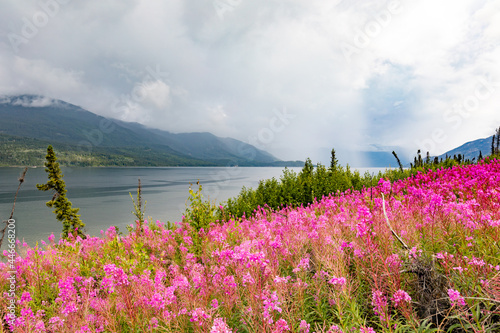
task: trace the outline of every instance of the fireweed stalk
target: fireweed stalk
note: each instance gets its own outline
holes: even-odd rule
[[[389,332],[412,331],[428,325],[444,330],[456,324],[478,331],[491,328],[500,320],[499,270],[500,218],[500,161],[493,160],[487,163],[431,172],[393,183],[383,180],[372,190],[340,193],[326,197],[305,207],[283,209],[274,213],[261,208],[254,216],[211,225],[196,231],[184,220],[178,228],[170,229],[160,222],[143,222],[142,231],[131,229],[130,235],[118,236],[113,226],[97,237],[61,239],[56,245],[53,235],[36,247],[23,246],[23,254],[16,257],[18,288],[17,319],[11,327],[3,326],[15,332],[191,332]],[[7,265],[0,262],[0,287],[4,295],[8,290]],[[387,217],[394,231],[409,248],[404,248],[388,227],[383,211],[382,193],[385,197]],[[8,313],[6,297],[1,297],[0,309],[3,320]],[[424,312],[430,308],[445,315],[441,316]],[[192,242],[195,231],[199,240]]]

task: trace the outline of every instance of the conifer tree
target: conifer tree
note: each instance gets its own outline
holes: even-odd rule
[[[39,190],[44,191],[53,190],[54,194],[51,200],[45,204],[49,207],[55,207],[53,212],[56,214],[56,218],[63,223],[63,237],[67,238],[69,233],[78,235],[83,238],[85,237],[82,229],[85,225],[80,219],[80,215],[77,215],[79,208],[72,208],[72,203],[67,198],[65,184],[61,170],[52,146],[48,145],[45,166],[45,170],[48,174],[48,182],[45,184],[37,184],[36,186]]]
[[[495,153],[495,135],[493,135],[491,145],[491,155],[494,155]]]
[[[495,154],[499,154],[500,138],[500,126],[496,131],[496,141]]]
[[[334,148],[332,148],[331,153],[331,157],[330,168],[331,170],[335,170],[337,168],[338,162],[337,158],[336,157],[336,153]]]

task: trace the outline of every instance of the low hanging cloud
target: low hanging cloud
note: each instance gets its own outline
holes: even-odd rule
[[[286,3],[272,0],[213,0],[206,1],[184,0],[160,1],[138,0],[89,0],[84,2],[67,0],[20,1],[8,0],[0,4],[0,95],[32,93],[73,103],[98,114],[175,132],[204,131],[249,142],[253,140],[262,147],[281,159],[303,159],[310,157],[315,161],[328,163],[331,147],[344,152],[348,163],[357,157],[346,152],[393,148],[409,154],[420,148],[437,155],[470,140],[491,135],[500,122],[500,114],[494,110],[499,105],[500,5],[494,0],[439,1],[319,1],[293,0]],[[273,121],[284,109],[290,116],[285,126],[273,131]]]

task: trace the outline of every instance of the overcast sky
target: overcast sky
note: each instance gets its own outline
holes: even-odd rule
[[[433,154],[439,154],[474,139],[490,136],[500,124],[500,0],[404,0],[398,1],[306,0],[4,0],[0,2],[0,95],[21,94],[39,94],[73,103],[98,114],[176,132],[208,131],[223,137],[229,136],[256,145],[285,160],[312,158],[314,162],[329,163],[329,152],[333,146],[339,151],[396,150],[406,156],[420,148]]]

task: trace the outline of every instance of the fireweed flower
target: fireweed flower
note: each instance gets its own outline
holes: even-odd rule
[[[276,323],[273,331],[271,332],[274,333],[283,333],[289,331],[290,329],[287,322],[283,319],[279,319]]]
[[[459,291],[452,289],[448,289],[448,295],[453,306],[464,306],[466,305],[464,297],[461,296]]]
[[[342,285],[350,283],[350,277],[336,277],[327,272],[346,272],[344,264],[355,265],[374,260],[374,266],[397,273],[408,258],[392,253],[392,244],[380,244],[386,238],[372,237],[373,233],[383,235],[386,226],[381,210],[380,192],[390,192],[396,196],[387,198],[390,222],[400,223],[399,233],[410,240],[418,234],[432,234],[436,242],[447,243],[453,233],[464,235],[455,247],[467,247],[468,243],[475,245],[463,254],[458,251],[453,255],[446,252],[435,253],[435,257],[447,275],[461,275],[465,282],[480,281],[486,291],[493,292],[497,286],[496,274],[500,267],[481,254],[484,246],[491,243],[500,226],[499,204],[500,200],[500,162],[488,164],[419,174],[409,180],[390,182],[383,180],[374,191],[374,206],[367,205],[371,193],[365,190],[345,192],[322,199],[306,207],[287,208],[286,216],[259,209],[254,216],[231,222],[211,225],[203,236],[209,251],[196,256],[188,244],[194,240],[187,223],[174,230],[167,230],[162,226],[152,229],[145,227],[143,235],[124,236],[119,239],[120,247],[113,246],[118,238],[113,227],[99,237],[59,241],[60,247],[54,247],[55,236],[51,235],[45,249],[26,247],[26,256],[15,258],[18,281],[19,317],[10,327],[17,332],[76,332],[81,331],[104,332],[113,331],[113,324],[105,319],[106,310],[124,318],[131,309],[142,320],[145,330],[157,330],[156,323],[164,323],[181,331],[232,332],[225,319],[212,317],[204,320],[204,315],[221,316],[221,304],[228,304],[227,308],[242,308],[245,316],[263,324],[261,331],[275,332],[308,331],[307,323],[297,316],[280,319],[281,304],[296,301],[296,297],[311,294],[334,305],[336,289],[344,288],[347,298],[353,293]],[[372,284],[372,304],[368,310],[367,324],[383,319],[382,327],[388,325],[390,311],[403,309],[411,317],[411,297],[402,289],[388,294]],[[36,287],[38,279],[57,298],[45,319],[39,310],[51,307],[50,302],[42,301],[41,305],[32,300],[43,298]],[[468,306],[466,299],[456,289],[448,289],[449,303],[457,307]],[[315,252],[315,269],[311,273],[312,261],[302,250],[312,246]],[[139,260],[136,247],[140,242],[150,255]],[[8,278],[8,265],[0,262],[0,275]],[[357,326],[348,332],[374,332],[371,328]],[[410,261],[422,255],[417,247],[410,252]],[[301,270],[299,276],[287,277],[288,268]],[[381,273],[379,286],[386,286],[390,281]],[[400,284],[403,278],[398,274],[391,274],[390,279]],[[0,306],[5,308],[7,296],[3,293]],[[326,332],[339,333],[341,329],[333,326]],[[286,263],[286,271],[277,266]],[[477,292],[470,291],[470,296],[477,296]],[[7,290],[5,277],[2,286]]]
[[[412,247],[409,252],[408,255],[409,258],[412,259],[418,259],[421,255],[423,251],[422,250],[417,248],[418,247]]]
[[[210,333],[232,333],[232,331],[226,323],[224,319],[222,318],[218,318],[214,319],[213,325],[211,328]]]
[[[327,282],[333,285],[344,286],[346,283],[346,278],[342,277],[338,278],[337,277],[333,277]]]
[[[381,321],[385,321],[387,320],[386,316],[386,312],[387,306],[388,305],[386,296],[384,296],[382,292],[378,290],[374,290],[372,293],[372,306],[374,306],[373,311],[380,317]]]
[[[309,333],[310,329],[310,324],[308,324],[305,320],[301,320],[299,328],[299,332],[302,333]]]
[[[38,320],[35,326],[35,329],[42,332],[45,332],[46,329],[43,321],[42,320]]]
[[[109,265],[104,265],[104,267],[103,268],[107,275],[111,280],[113,284],[118,286],[123,285],[127,285],[129,284],[128,277],[121,267],[120,268],[113,264],[107,264]]]
[[[153,317],[149,322],[149,329],[154,329],[158,328],[159,324],[158,319],[155,317]]]
[[[149,302],[149,305],[154,308],[158,310],[161,310],[165,308],[165,301],[162,295],[158,293],[154,293],[154,294]]]
[[[391,183],[389,180],[385,180],[382,178],[381,178],[378,183],[378,187],[382,193],[387,194],[391,191]]]
[[[336,325],[332,325],[327,332],[328,333],[343,333],[343,332],[340,327],[339,327]]]
[[[255,283],[255,281],[249,272],[248,272],[243,276],[242,281],[244,286],[251,285]]]
[[[219,303],[217,299],[213,299],[211,303],[211,306],[215,309],[217,309],[219,307]]]
[[[112,227],[109,227],[107,231],[105,233],[106,237],[108,237],[108,239],[114,239],[116,236],[117,235],[115,226],[110,226]]]
[[[285,277],[275,276],[274,281],[274,282],[278,284],[281,283],[286,283],[284,284],[288,283],[291,278],[290,276]]]
[[[226,294],[230,294],[237,288],[237,284],[236,283],[233,275],[229,275],[224,278],[223,285],[225,287],[223,287]]]
[[[28,303],[33,300],[32,299],[31,296],[29,292],[23,292],[23,294],[22,294],[20,302],[21,304]]]
[[[391,269],[395,270],[399,270],[402,264],[403,263],[398,254],[393,254],[389,256],[388,256],[385,262],[387,263],[385,264],[391,268]]]
[[[399,289],[399,290],[395,292],[392,298],[393,303],[394,301],[394,306],[397,307],[403,302],[407,302],[408,304],[412,300],[408,293],[403,290]]]
[[[56,331],[60,331],[64,324],[64,319],[59,318],[59,317],[56,316],[49,319],[49,323],[51,330]]]
[[[263,299],[264,310],[263,310],[262,314],[269,324],[272,324],[274,321],[271,312],[274,310],[280,313],[282,312],[282,309],[278,306],[281,304],[278,300],[278,296],[275,290],[269,297],[264,296]]]
[[[85,325],[79,330],[75,332],[78,333],[92,333],[92,331],[87,327],[89,326]]]
[[[48,239],[51,243],[54,242],[55,237],[54,234],[51,234],[48,238]]]
[[[80,297],[77,293],[75,286],[74,288],[75,281],[73,277],[69,277],[59,282],[59,294],[55,301],[62,303],[62,308],[61,313],[67,315],[78,311],[77,305],[80,301]]]
[[[210,317],[204,310],[200,308],[196,308],[191,312],[191,316],[190,321],[196,323],[198,323],[199,326],[202,326],[205,319],[206,320],[210,318]]]

